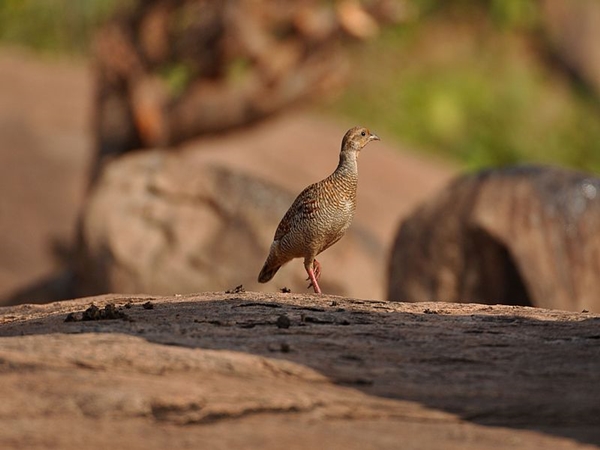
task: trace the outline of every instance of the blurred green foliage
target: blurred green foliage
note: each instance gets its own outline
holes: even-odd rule
[[[421,13],[418,20],[386,30],[378,40],[353,52],[353,69],[348,89],[328,110],[354,119],[369,126],[378,132],[422,150],[457,159],[470,169],[527,162],[552,163],[600,172],[600,101],[588,90],[579,88],[564,73],[549,65],[541,47],[537,3],[533,0],[490,0],[479,2],[463,0],[442,1],[430,0],[414,0]]]
[[[176,96],[182,95],[189,84],[194,75],[194,69],[189,64],[183,63],[163,65],[159,70],[159,75],[167,87],[171,95]]]
[[[540,51],[540,14],[537,0],[409,0],[419,14],[416,19],[384,31],[381,37],[370,44],[352,49],[353,69],[347,91],[325,110],[366,124],[385,136],[405,142],[418,149],[450,157],[471,168],[527,162],[557,163],[600,172],[600,100],[585,89],[580,89],[564,74],[549,65]],[[87,52],[94,31],[116,8],[129,6],[135,0],[0,0],[0,41],[20,44],[45,52],[83,54]],[[165,68],[162,74],[174,91],[180,91],[191,75],[187,66],[177,65]],[[243,64],[231,72],[232,78],[244,70]]]
[[[115,9],[116,5],[131,3],[131,0],[124,1],[114,0],[0,0],[0,41],[23,45],[37,50],[51,53],[64,52],[75,54],[83,54],[88,50],[94,28],[107,18]]]

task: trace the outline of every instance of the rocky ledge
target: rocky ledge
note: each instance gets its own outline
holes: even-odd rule
[[[245,292],[240,288],[231,291],[167,297],[109,295],[41,305],[24,305],[0,308],[0,448],[145,448],[242,448],[414,448],[479,449],[513,448],[542,449],[596,448],[600,441],[600,316],[586,312],[576,313],[512,306],[434,303],[394,303],[292,293],[268,294]]]

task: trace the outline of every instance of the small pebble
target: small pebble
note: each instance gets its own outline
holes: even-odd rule
[[[68,314],[65,319],[64,322],[74,322],[78,321],[77,317],[76,317],[75,313],[72,312]]]
[[[226,294],[233,294],[242,293],[246,292],[245,287],[244,289],[243,285],[239,285],[232,289],[225,291]]]

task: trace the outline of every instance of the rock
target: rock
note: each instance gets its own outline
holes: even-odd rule
[[[359,300],[328,296],[221,292],[169,297],[151,297],[112,295],[40,305],[24,305],[0,308],[0,448],[129,448],[133,449],[196,448],[200,441],[205,448],[399,448],[433,448],[483,450],[509,447],[517,449],[584,449],[600,442],[597,374],[600,370],[599,315],[519,307],[433,303],[417,304]],[[63,322],[68,313],[79,315],[93,303],[100,309],[126,307],[130,320],[116,320]],[[276,318],[285,315],[299,326],[281,329],[276,326]],[[153,310],[142,307],[147,302],[157,305]],[[301,322],[303,314],[316,320]]]
[[[461,177],[421,207],[400,225],[390,259],[388,285],[388,300],[417,302],[435,300],[453,302],[507,303],[579,311],[584,309],[600,311],[600,180],[586,174],[550,167],[518,167],[486,171]]]
[[[110,163],[90,197],[82,215],[80,261],[78,268],[78,291],[82,296],[109,292],[169,294],[225,289],[240,285],[252,289],[258,287],[257,278],[280,219],[294,199],[294,195],[266,182],[232,169],[194,161],[195,153],[204,151],[199,148],[189,152],[148,151],[123,157]],[[344,239],[343,243],[327,251],[337,264],[324,265],[323,286],[325,292],[339,294],[372,292],[380,283],[384,259],[382,245],[359,225],[355,225]],[[289,264],[289,270],[282,270],[267,288],[274,291],[284,285],[301,292],[308,288],[303,263],[299,260]],[[348,275],[359,272],[369,283]]]

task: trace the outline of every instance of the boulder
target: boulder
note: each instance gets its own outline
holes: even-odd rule
[[[480,172],[458,178],[435,197],[424,204],[402,223],[397,233],[388,267],[388,299],[395,301],[428,301],[500,303],[525,305],[570,310],[600,310],[600,180],[584,173],[549,167],[515,167]]]
[[[560,450],[593,449],[600,443],[598,374],[600,370],[599,315],[520,307],[432,303],[422,304],[361,300],[325,295],[212,292],[182,296],[160,297],[113,295],[51,303],[0,308],[0,449],[74,449],[257,448],[264,449],[425,449],[442,448],[451,450],[546,449]]]
[[[211,163],[199,163],[195,155],[204,149],[197,147],[189,151],[155,150],[126,155],[109,164],[90,195],[81,218],[77,291],[81,296],[108,292],[168,294],[230,289],[240,285],[250,289],[260,288],[273,291],[285,287],[299,292],[307,289],[306,275],[301,261],[297,260],[284,267],[268,285],[258,285],[256,278],[266,257],[278,222],[294,199],[294,195],[274,185],[237,170]],[[327,261],[323,260],[323,290],[329,293],[367,295],[383,284],[384,257],[382,245],[359,225],[355,224],[341,243],[328,250]]]

